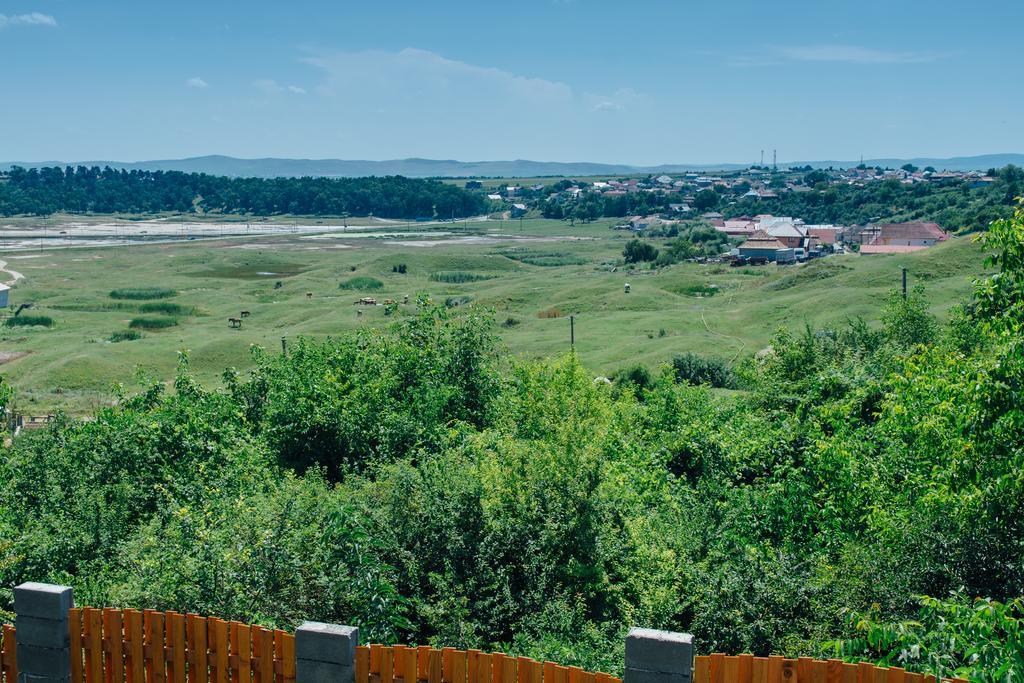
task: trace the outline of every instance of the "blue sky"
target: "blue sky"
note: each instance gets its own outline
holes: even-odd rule
[[[1024,1],[994,0],[984,3],[902,0],[845,2],[598,0],[282,2],[43,0],[0,3],[0,160],[150,159],[205,155],[383,159],[414,156],[470,160],[518,158],[643,164],[757,161],[761,150],[778,149],[779,160],[962,155],[1024,151]]]

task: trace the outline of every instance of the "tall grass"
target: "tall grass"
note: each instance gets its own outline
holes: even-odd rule
[[[110,297],[116,299],[127,299],[140,300],[169,298],[177,295],[177,291],[169,288],[157,287],[144,287],[142,288],[124,288],[112,290],[109,294]]]
[[[562,317],[563,313],[559,309],[555,308],[548,309],[542,310],[537,313],[537,317],[543,319],[551,319],[558,318]]]
[[[384,284],[381,280],[372,277],[364,276],[356,276],[344,281],[339,284],[339,288],[343,290],[373,291],[378,290],[383,288]]]
[[[470,283],[492,279],[498,276],[493,275],[463,271],[439,271],[430,274],[429,279],[433,281],[454,284]]]
[[[34,326],[53,327],[54,321],[51,317],[43,315],[20,315],[22,316],[8,318],[5,324],[9,327]]]
[[[191,315],[195,312],[195,308],[171,302],[152,302],[140,305],[138,310],[143,313],[159,313],[171,315]]]
[[[118,342],[136,340],[141,339],[143,336],[141,332],[133,329],[118,331],[112,333],[109,339],[112,342]]]
[[[164,329],[178,325],[178,319],[173,317],[149,318],[141,317],[139,318],[133,318],[130,322],[129,327],[135,329],[145,329],[149,330]]]

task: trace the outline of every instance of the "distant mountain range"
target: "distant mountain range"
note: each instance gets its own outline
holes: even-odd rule
[[[33,167],[77,165],[131,169],[194,172],[237,177],[294,177],[309,176],[350,177],[396,175],[411,177],[517,177],[621,175],[641,173],[678,173],[686,171],[724,171],[745,168],[750,164],[725,163],[707,164],[667,164],[655,166],[637,166],[583,162],[545,162],[526,160],[496,161],[465,161],[413,158],[378,161],[363,160],[270,158],[246,159],[217,155],[181,159],[128,162],[104,161],[86,161],[0,162],[0,169],[6,170],[12,166]],[[870,166],[897,167],[910,163],[922,168],[932,166],[939,170],[964,171],[996,168],[1011,164],[1024,166],[1024,154],[990,154],[967,157],[895,159],[865,159],[864,163]],[[858,165],[859,161],[820,160],[784,162],[779,167],[801,166],[846,168]]]

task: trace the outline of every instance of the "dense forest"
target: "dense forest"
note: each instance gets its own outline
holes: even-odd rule
[[[48,428],[19,437],[0,451],[0,612],[11,609],[11,586],[27,579],[69,583],[81,603],[183,610],[288,626],[307,618],[360,625],[366,639],[489,648],[620,672],[624,631],[631,624],[693,632],[700,652],[810,653],[877,660],[919,671],[958,671],[979,681],[1020,680],[1024,667],[1024,218],[1023,208],[981,234],[997,274],[978,281],[975,293],[941,326],[927,313],[926,290],[880,302],[880,326],[855,320],[835,329],[781,330],[768,348],[728,370],[738,391],[722,393],[700,384],[693,358],[656,372],[637,367],[610,384],[595,380],[575,353],[546,363],[518,363],[503,355],[487,310],[437,308],[421,297],[419,314],[380,331],[292,345],[285,355],[256,349],[256,369],[244,375],[228,369],[219,390],[198,385],[184,355],[173,388],[153,382],[85,421],[62,417]]]
[[[401,219],[466,217],[486,211],[488,204],[482,195],[436,181],[405,178],[400,176],[353,178],[233,178],[193,173],[86,168],[80,167],[31,169],[13,168],[5,178],[0,178],[0,215],[47,215],[59,212],[83,214],[100,213],[214,212],[232,214],[274,215],[285,214],[314,215],[371,215]]]

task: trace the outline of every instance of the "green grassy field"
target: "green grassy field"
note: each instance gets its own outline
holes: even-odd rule
[[[189,349],[192,367],[204,381],[217,382],[225,367],[246,368],[251,344],[279,350],[282,338],[334,335],[360,327],[389,324],[383,306],[361,308],[353,303],[362,296],[397,299],[427,292],[433,301],[483,305],[495,309],[496,328],[509,355],[536,359],[564,352],[569,346],[569,315],[575,315],[576,347],[593,372],[607,374],[638,362],[654,367],[685,350],[733,361],[764,347],[777,328],[838,323],[853,317],[877,320],[884,296],[899,283],[900,266],[908,267],[912,283],[923,283],[938,316],[969,294],[971,279],[982,272],[982,250],[968,238],[958,238],[927,251],[897,256],[837,256],[801,266],[735,269],[716,265],[682,264],[662,269],[613,270],[628,236],[609,230],[609,221],[573,227],[556,221],[531,220],[434,228],[444,236],[389,239],[343,235],[289,236],[104,248],[76,248],[0,254],[10,267],[26,276],[11,292],[11,303],[34,302],[32,314],[52,317],[53,327],[0,327],[0,357],[9,359],[0,369],[18,392],[18,410],[38,415],[59,407],[80,414],[110,401],[117,382],[130,387],[139,373],[165,380],[173,375],[179,349]],[[152,299],[112,298],[112,289],[169,288],[172,295]],[[341,289],[339,285],[355,278],[383,283],[377,290]],[[227,322],[244,310],[252,312],[237,330]],[[414,314],[413,304],[400,306],[397,317]],[[394,271],[404,263],[405,275]]]

